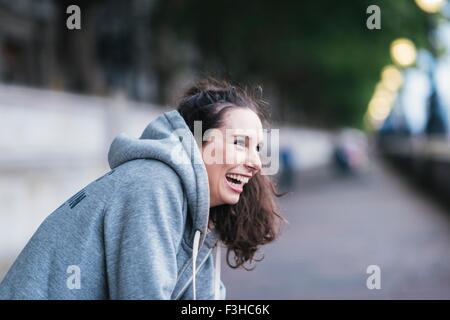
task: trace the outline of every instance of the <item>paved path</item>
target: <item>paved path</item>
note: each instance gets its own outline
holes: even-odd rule
[[[339,178],[331,170],[322,170],[299,177],[295,191],[281,201],[281,206],[290,222],[277,242],[264,248],[265,259],[251,272],[223,267],[223,281],[227,284],[227,299],[303,299],[332,298],[341,299],[354,298],[367,299],[450,298],[450,214],[425,196],[387,166],[377,161],[365,177]],[[381,269],[381,290],[369,290],[366,286],[366,268],[370,265],[378,265]]]

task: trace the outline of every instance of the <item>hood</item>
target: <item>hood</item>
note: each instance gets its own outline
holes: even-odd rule
[[[196,141],[184,120],[177,110],[173,110],[164,113],[148,124],[139,139],[132,138],[123,133],[117,136],[112,143],[108,155],[108,159],[111,170],[112,169],[128,161],[139,159],[155,159],[163,162],[172,168],[178,175],[181,179],[187,198],[189,213],[192,218],[193,224],[193,232],[198,231],[202,232],[199,241],[201,246],[207,233],[209,214],[209,188],[207,172]]]
[[[193,228],[191,236],[192,242],[192,257],[193,263],[192,272],[193,296],[196,300],[196,293],[197,253],[205,240],[208,232],[209,209],[209,185],[207,172],[197,142],[183,118],[176,109],[164,113],[148,124],[144,131],[139,139],[132,138],[123,133],[117,136],[112,142],[108,155],[109,164],[112,169],[126,162],[137,159],[153,159],[161,161],[171,167],[181,179],[188,204],[188,210],[193,222]],[[214,281],[214,299],[220,299],[220,256],[220,245],[216,245],[216,257]],[[209,234],[217,238],[217,234],[213,232]]]

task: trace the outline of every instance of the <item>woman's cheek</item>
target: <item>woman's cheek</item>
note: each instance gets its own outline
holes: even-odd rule
[[[226,150],[225,161],[226,164],[233,165],[243,163],[245,162],[246,154],[244,150],[242,150],[237,147],[233,145],[232,147],[228,147]]]
[[[244,150],[236,150],[235,155],[235,161],[232,163],[237,164],[241,164],[245,162],[247,154],[246,153]]]

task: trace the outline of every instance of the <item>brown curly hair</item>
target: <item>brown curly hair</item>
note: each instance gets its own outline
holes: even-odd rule
[[[243,264],[263,260],[253,258],[260,246],[272,242],[279,236],[281,221],[286,221],[280,214],[275,198],[284,195],[284,193],[278,193],[273,182],[269,177],[258,172],[247,184],[240,196],[239,201],[233,205],[221,205],[210,209],[210,219],[219,235],[221,240],[227,247],[227,264],[233,268],[243,267],[247,270],[251,270]],[[233,108],[249,108],[257,114],[264,126],[268,126],[269,113],[267,103],[261,99],[262,90],[258,87],[252,94],[246,89],[240,88],[223,81],[208,78],[200,81],[186,91],[178,105],[177,109],[185,121],[192,133],[194,133],[194,121],[202,121],[202,135],[209,129],[220,128],[223,124],[224,113]],[[230,263],[230,255],[233,251],[234,255],[234,264]],[[258,92],[260,97],[255,97]]]

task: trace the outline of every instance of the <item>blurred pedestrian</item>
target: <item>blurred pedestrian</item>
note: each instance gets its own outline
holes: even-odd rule
[[[280,182],[280,186],[283,191],[291,190],[294,186],[295,178],[294,161],[291,147],[283,146],[280,151],[281,165]]]

